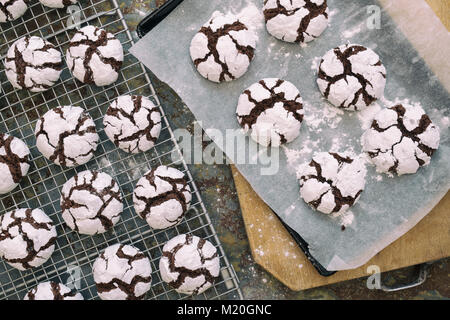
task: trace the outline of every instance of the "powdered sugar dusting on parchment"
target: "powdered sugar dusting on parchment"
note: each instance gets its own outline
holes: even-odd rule
[[[254,29],[259,29],[263,27],[264,23],[264,17],[261,10],[253,4],[249,4],[249,5],[241,10],[237,15],[240,21],[241,21],[249,27],[249,28]]]
[[[376,115],[382,108],[378,103],[373,103],[373,104],[357,113],[360,121],[361,127],[364,130],[368,129],[371,125],[372,122]]]

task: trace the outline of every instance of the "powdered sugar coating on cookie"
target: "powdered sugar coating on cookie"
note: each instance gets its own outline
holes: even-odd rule
[[[134,208],[141,218],[146,220],[149,225],[155,229],[164,229],[178,224],[184,216],[189,207],[192,197],[190,187],[185,177],[184,173],[175,168],[164,166],[160,166],[149,171],[137,182],[133,195]]]
[[[225,15],[216,11],[211,18],[199,31],[194,37],[191,42],[190,49],[190,54],[193,62],[199,73],[210,81],[217,82],[231,81],[240,78],[247,70],[254,56],[257,38],[255,33],[245,24],[232,14]]]
[[[159,267],[162,280],[166,282],[178,292],[189,295],[196,295],[201,293],[210,288],[219,274],[220,268],[220,262],[217,251],[211,242],[193,235],[183,234],[170,239],[164,246],[162,256],[160,260]]]
[[[69,47],[66,53],[67,64],[72,73],[75,78],[84,83],[90,84],[94,84],[98,86],[106,86],[112,84],[118,79],[119,73],[124,57],[122,44],[113,34],[99,28],[92,26],[87,26],[80,29],[73,37],[69,43]]]
[[[264,146],[272,146],[276,147],[292,141],[299,135],[304,113],[301,96],[297,88],[291,82],[275,78],[266,78],[254,84],[244,91],[240,96],[236,112],[239,123],[243,127],[245,132],[250,132],[252,139]]]
[[[288,42],[305,43],[313,40],[321,35],[328,25],[328,16],[329,12],[326,0],[265,0],[263,10],[268,32],[276,38]]]
[[[5,60],[5,72],[8,79],[14,88],[21,89],[27,89],[33,92],[40,92],[48,90],[51,87],[59,80],[62,69],[62,59],[60,51],[56,49],[53,44],[39,37],[33,36],[26,36],[14,42],[8,51]]]
[[[137,248],[129,245],[115,244],[105,249],[93,264],[93,275],[99,297],[104,300],[138,300],[143,299],[146,293],[151,288],[151,274],[152,270],[149,258]]]
[[[82,234],[92,235],[105,232],[110,229],[119,221],[123,208],[122,197],[117,182],[109,175],[103,172],[93,171],[88,170],[79,173],[70,179],[63,185],[61,193],[61,204],[62,216],[67,225],[72,229]]]
[[[333,49],[326,53],[322,59],[319,67],[317,83],[322,94],[334,105],[340,108],[351,111],[355,111],[364,109],[375,101],[383,96],[386,83],[386,70],[379,57],[375,52],[370,49],[360,45],[351,44],[347,44]]]
[[[50,110],[41,118],[37,121],[35,131],[36,141],[36,145],[39,151],[48,159],[58,165],[69,167],[77,166],[88,162],[93,156],[98,144],[99,138],[95,128],[95,124],[89,114],[79,107],[68,106],[54,108]]]
[[[332,153],[322,152],[315,155],[311,162],[303,164],[298,168],[297,175],[300,185],[300,197],[313,208],[326,214],[337,213],[342,213],[346,211],[358,201],[359,197],[363,190],[365,185],[366,168],[363,160],[359,158],[355,158],[342,153]]]
[[[39,0],[42,4],[48,7],[53,8],[63,8],[70,5],[76,4],[79,1],[77,0]]]
[[[27,11],[28,7],[27,2],[30,0],[0,0],[0,23],[8,22],[9,21],[13,21],[21,17]]]
[[[141,96],[135,96],[125,95],[117,98],[108,109],[103,121],[106,133],[108,137],[116,146],[129,153],[136,153],[148,151],[154,146],[159,136],[161,129],[161,115],[158,109],[149,98]]]
[[[420,167],[428,165],[434,152],[438,149],[440,140],[440,131],[438,127],[434,125],[428,116],[420,106],[400,105],[381,110],[376,116],[371,126],[364,134],[362,139],[363,149],[368,154],[372,161],[376,166],[378,172],[391,173],[395,173],[399,175],[415,173]]]
[[[48,260],[54,251],[57,234],[56,229],[51,219],[40,209],[16,209],[0,216],[0,258],[2,258],[10,265],[21,271],[42,265]]]
[[[29,161],[30,159],[30,152],[28,146],[21,140],[7,134],[0,133],[0,194],[5,194],[15,189],[25,175],[26,176],[30,167]]]
[[[80,293],[72,291],[72,290],[63,284],[54,282],[44,282],[40,283],[26,294],[23,300],[84,300],[83,296]]]

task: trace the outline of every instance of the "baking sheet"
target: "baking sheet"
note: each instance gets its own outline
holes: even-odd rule
[[[309,245],[310,253],[328,270],[352,269],[362,265],[383,248],[406,232],[425,216],[450,188],[449,94],[436,76],[386,12],[381,10],[380,29],[370,29],[366,21],[382,3],[372,0],[329,0],[330,14],[330,26],[321,37],[305,46],[278,41],[267,33],[261,19],[252,19],[259,37],[255,57],[248,72],[241,78],[230,83],[216,84],[202,78],[194,68],[189,55],[189,45],[193,36],[216,10],[224,12],[255,12],[254,7],[262,9],[262,1],[240,0],[185,0],[177,9],[130,50],[139,59],[161,80],[170,85],[191,110],[205,129],[212,128],[224,133],[229,129],[240,129],[235,116],[236,103],[241,92],[253,83],[267,77],[276,77],[291,81],[299,88],[304,99],[305,117],[300,136],[293,142],[279,149],[279,171],[273,175],[261,175],[263,164],[235,164],[264,201],[292,228],[300,234]],[[384,107],[392,106],[396,101],[421,105],[441,130],[441,144],[428,167],[420,169],[417,174],[392,178],[375,172],[374,167],[369,167],[365,190],[357,204],[342,216],[328,216],[313,211],[300,199],[298,183],[294,173],[299,164],[310,160],[314,152],[327,151],[351,151],[358,155],[361,151],[360,137],[377,111]],[[330,49],[346,42],[362,44],[375,50],[387,68],[387,82],[385,97],[363,112],[348,113],[333,107],[323,99],[316,85],[317,67],[321,57]],[[238,147],[235,154],[245,154],[257,145],[247,138],[245,146]],[[448,61],[448,55],[443,44],[441,52],[433,53]],[[419,10],[431,10],[420,1],[416,1],[411,6],[420,5]],[[434,28],[441,30],[443,26],[436,19]],[[232,151],[224,150],[231,159],[236,159]],[[415,46],[420,46],[421,39],[415,39]],[[221,141],[212,137],[221,146]]]

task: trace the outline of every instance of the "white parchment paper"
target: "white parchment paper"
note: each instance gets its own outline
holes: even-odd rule
[[[237,167],[264,201],[291,227],[300,234],[309,245],[311,254],[328,270],[352,269],[362,265],[383,248],[409,230],[429,212],[450,188],[449,94],[436,76],[385,10],[381,10],[380,28],[370,28],[366,22],[381,4],[375,0],[328,0],[331,18],[329,27],[321,37],[304,46],[282,42],[270,36],[266,31],[262,20],[252,19],[259,38],[255,57],[248,72],[241,78],[230,83],[216,84],[202,78],[195,69],[189,55],[189,45],[193,36],[215,11],[239,13],[243,11],[254,12],[254,7],[262,9],[262,1],[250,0],[185,0],[176,10],[131,49],[132,53],[140,60],[161,80],[167,83],[182,99],[205,128],[214,128],[225,134],[226,130],[239,128],[235,115],[237,100],[242,91],[253,83],[267,77],[276,77],[291,81],[298,87],[305,102],[305,118],[300,135],[295,141],[280,149],[279,172],[274,175],[261,175],[261,166],[237,163]],[[441,145],[428,167],[420,169],[417,174],[398,177],[390,177],[376,173],[373,167],[369,167],[366,188],[357,204],[343,216],[328,216],[313,211],[299,198],[299,188],[294,169],[301,163],[310,160],[314,152],[327,151],[350,151],[356,154],[361,153],[360,137],[378,111],[397,102],[420,104],[441,130]],[[333,107],[323,99],[316,85],[317,69],[321,57],[330,49],[347,42],[361,44],[371,48],[379,54],[387,70],[387,83],[385,97],[363,112],[347,113]],[[441,58],[449,60],[448,53],[442,48]],[[443,26],[436,19],[436,30],[442,31]],[[445,31],[441,36],[450,41]],[[431,10],[421,3],[422,9]],[[420,38],[414,45],[420,45]],[[247,144],[255,143],[247,139]]]

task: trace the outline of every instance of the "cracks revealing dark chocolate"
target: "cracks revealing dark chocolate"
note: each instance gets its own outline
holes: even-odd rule
[[[163,251],[162,256],[168,259],[170,272],[179,274],[176,280],[169,283],[169,285],[176,289],[177,289],[183,285],[185,280],[187,277],[194,278],[202,276],[205,278],[204,283],[193,290],[193,295],[196,295],[205,285],[214,283],[215,278],[207,268],[203,267],[198,268],[193,270],[185,267],[181,267],[177,266],[176,261],[176,256],[177,252],[185,246],[189,246],[193,244],[193,235],[185,235],[185,242],[178,244],[173,248],[169,251]],[[205,261],[212,260],[218,257],[217,250],[213,255],[209,257],[204,257],[202,250],[203,246],[207,241],[203,239],[200,239],[197,245],[197,251],[201,259],[203,265]]]
[[[333,181],[325,178],[322,174],[322,166],[313,159],[308,165],[315,168],[316,174],[303,176],[299,179],[306,182],[307,180],[314,179],[322,183],[328,184],[334,197],[336,205],[331,212],[339,212],[344,205],[353,206],[359,196],[363,192],[360,190],[354,197],[350,196],[344,197],[342,194],[340,189],[335,186]],[[340,168],[344,163],[351,164],[354,160],[349,157],[342,157],[338,153],[328,153],[336,159]],[[320,206],[323,196],[329,192],[329,189],[316,200],[310,202],[309,204],[315,209],[316,209]]]
[[[6,135],[0,132],[0,149],[5,149],[0,155],[0,163],[3,163],[8,166],[11,175],[13,179],[14,183],[19,183],[23,177],[22,173],[21,164],[29,164],[29,153],[23,157],[21,157],[13,152],[11,148],[11,144],[15,137],[11,136],[6,137]]]
[[[295,101],[300,98],[300,93],[292,100],[287,100],[283,91],[276,93],[275,89],[281,86],[284,82],[284,80],[278,80],[275,85],[271,88],[268,87],[264,80],[258,81],[266,90],[270,92],[270,97],[261,101],[258,101],[253,98],[251,93],[248,89],[243,92],[248,96],[249,101],[255,105],[252,109],[248,115],[237,115],[240,123],[244,128],[246,124],[250,128],[255,124],[259,116],[268,109],[273,108],[275,104],[282,103],[285,110],[293,115],[293,116],[297,121],[302,122],[304,115],[297,113],[304,108],[303,107],[302,103]]]
[[[129,114],[124,109],[117,105],[116,107],[110,106],[107,111],[106,115],[116,118],[120,120],[120,117],[126,118],[133,124],[137,131],[132,134],[127,136],[123,136],[123,128],[120,129],[119,133],[115,134],[113,138],[113,143],[118,147],[120,147],[121,143],[128,142],[132,142],[136,141],[135,147],[129,145],[126,151],[130,153],[138,151],[139,152],[146,151],[139,148],[139,141],[144,135],[148,141],[152,141],[154,145],[159,137],[157,136],[153,136],[152,131],[154,127],[161,124],[161,121],[155,122],[152,118],[152,114],[155,112],[159,113],[158,107],[154,106],[146,111],[148,112],[146,119],[148,123],[148,126],[142,129],[139,129],[139,126],[136,122],[136,114],[142,110],[143,106],[142,102],[143,100],[143,96],[131,96],[133,103],[133,108]],[[106,121],[104,122],[108,125],[113,126],[110,122]]]
[[[316,4],[310,0],[305,0],[305,5],[301,7],[296,8],[289,10],[282,5],[280,0],[277,0],[277,7],[263,10],[264,15],[266,23],[278,15],[292,16],[298,11],[303,8],[307,9],[310,12],[305,16],[302,19],[297,30],[297,37],[294,43],[301,43],[305,41],[305,34],[313,37],[315,36],[305,33],[312,19],[316,18],[320,15],[324,15],[328,19],[328,14],[326,11],[328,7],[326,0],[320,5]],[[265,6],[268,0],[264,0],[264,4]],[[291,3],[292,6],[292,0]]]
[[[70,0],[64,0],[62,1],[63,5],[63,6],[67,7],[68,6],[74,4],[74,1]]]
[[[15,66],[15,71],[11,68],[6,67],[6,70],[16,73],[16,80],[21,89],[27,89],[31,90],[35,89],[40,90],[47,90],[52,86],[44,83],[37,83],[31,78],[28,79],[32,82],[31,86],[26,83],[26,74],[28,69],[33,69],[42,72],[46,69],[52,69],[58,71],[62,71],[62,59],[59,63],[50,62],[46,62],[38,61],[39,65],[36,65],[29,62],[25,61],[23,54],[19,49],[17,44],[14,48],[14,55],[10,56],[8,55],[5,59],[5,64],[13,62]],[[55,46],[50,43],[44,42],[44,45],[40,48],[33,49],[32,48],[33,52],[38,51],[47,52],[50,50],[56,50]],[[30,41],[31,37],[26,35],[23,39],[25,43],[25,48],[22,50],[29,50]]]
[[[247,26],[238,20],[230,24],[225,25],[214,32],[209,26],[204,26],[198,31],[204,34],[208,40],[208,47],[209,51],[207,55],[203,58],[197,59],[194,62],[194,64],[197,68],[200,63],[207,61],[210,56],[213,56],[215,62],[222,67],[222,71],[219,78],[220,82],[226,81],[225,75],[226,76],[233,80],[235,77],[230,71],[226,62],[227,61],[221,61],[220,54],[217,49],[217,44],[220,37],[229,36],[235,45],[238,52],[245,55],[249,58],[249,61],[252,61],[254,54],[254,48],[251,46],[246,46],[240,45],[236,39],[230,34],[231,31],[235,31],[248,30]]]
[[[400,104],[393,107],[389,108],[397,113],[397,123],[394,124],[386,128],[380,128],[378,122],[375,120],[372,122],[371,129],[381,133],[390,129],[391,128],[396,127],[401,133],[401,137],[399,141],[391,146],[389,152],[394,155],[394,148],[403,141],[404,138],[408,138],[417,143],[417,147],[428,156],[431,157],[436,150],[422,143],[421,139],[417,136],[423,133],[431,126],[433,126],[431,119],[429,118],[427,114],[423,114],[420,119],[417,127],[410,131],[405,127],[403,120],[406,110],[403,105]],[[399,164],[399,160],[395,157],[394,158],[394,164],[388,171],[392,173],[397,173],[397,169]],[[376,149],[375,151],[368,152],[369,156],[373,158],[377,157],[380,153],[385,153],[387,152],[380,149]],[[420,167],[424,165],[426,162],[419,158],[416,153],[415,157]]]
[[[60,284],[55,282],[50,282],[50,286],[53,297],[53,300],[66,300],[67,298],[71,298],[76,297],[77,293],[72,291],[62,294],[62,289]],[[26,296],[28,300],[35,300],[38,287],[35,288],[28,292]]]
[[[96,28],[94,33],[98,38],[96,41],[90,40],[86,34],[84,34],[82,30],[78,31],[81,32],[85,38],[81,40],[77,41],[71,41],[69,44],[69,53],[71,48],[83,45],[88,47],[85,53],[84,59],[82,58],[85,71],[85,75],[82,82],[88,84],[95,83],[93,75],[93,71],[90,65],[92,57],[93,57],[95,53],[104,64],[110,65],[113,70],[118,73],[121,67],[123,62],[116,59],[112,57],[104,57],[98,48],[107,46],[109,41],[115,39],[115,37],[108,38],[108,33],[104,30]],[[74,61],[71,72],[73,73],[75,66],[75,61]],[[81,59],[76,57],[72,60]]]
[[[9,239],[14,239],[16,233],[15,231],[12,235],[11,230],[17,228],[22,239],[26,242],[26,247],[27,255],[22,258],[11,258],[3,257],[8,263],[15,264],[20,264],[25,269],[29,269],[33,267],[30,263],[43,251],[49,248],[55,244],[56,237],[52,237],[38,250],[35,249],[35,242],[24,229],[24,225],[27,224],[37,230],[45,230],[49,232],[53,229],[53,224],[49,222],[42,222],[40,223],[35,220],[32,214],[33,209],[19,209],[25,211],[25,217],[20,217],[16,215],[18,210],[14,210],[10,212],[10,216],[14,221],[7,225],[3,225],[6,214],[1,216],[0,217],[0,224],[1,228],[0,233],[0,242]]]
[[[75,165],[81,164],[77,162],[77,157],[87,157],[95,152],[96,146],[92,145],[90,149],[87,153],[78,155],[76,158],[70,157],[65,154],[65,145],[64,140],[70,136],[77,135],[81,137],[89,133],[94,134],[96,133],[95,125],[93,124],[89,126],[82,130],[80,128],[84,126],[85,122],[90,120],[92,121],[90,117],[87,113],[83,111],[79,117],[77,124],[73,130],[69,131],[65,131],[59,134],[58,141],[56,145],[52,145],[50,140],[49,135],[45,128],[46,120],[45,116],[40,119],[40,125],[39,129],[36,133],[36,140],[41,135],[45,136],[48,142],[54,149],[53,154],[49,158],[49,160],[55,162],[57,159],[61,166],[68,166],[66,162],[71,161]],[[66,120],[64,117],[64,113],[61,107],[57,107],[52,110],[62,118],[60,119]]]
[[[134,195],[137,200],[141,201],[145,203],[145,209],[138,213],[142,219],[146,219],[147,216],[151,214],[152,208],[160,205],[166,202],[171,200],[175,200],[179,203],[182,208],[182,214],[174,221],[169,220],[165,218],[169,223],[175,224],[179,222],[183,217],[188,208],[189,204],[183,192],[190,192],[190,188],[185,178],[179,178],[177,179],[165,176],[155,174],[156,170],[157,169],[153,169],[145,175],[145,178],[154,189],[158,193],[159,188],[155,180],[157,178],[165,181],[170,184],[172,188],[168,191],[157,195],[152,197],[142,196],[138,196],[135,192]],[[136,189],[145,188],[141,185],[139,183],[136,187]],[[181,188],[178,186],[181,185]]]
[[[13,21],[14,19],[13,15],[12,14],[9,10],[9,7],[13,6],[18,0],[9,0],[2,4],[1,2],[0,5],[0,11],[2,11],[6,17],[6,21]],[[26,4],[30,1],[28,0],[24,0],[22,1]]]
[[[335,48],[333,51],[337,58],[342,64],[344,69],[343,73],[332,77],[327,75],[322,69],[322,66],[319,67],[318,77],[328,83],[327,87],[324,92],[324,96],[328,98],[330,91],[332,85],[343,79],[347,82],[346,78],[350,76],[356,78],[361,85],[362,88],[356,92],[352,100],[347,107],[344,105],[348,102],[347,100],[343,101],[339,107],[343,108],[347,108],[355,105],[362,95],[363,100],[367,106],[378,99],[368,93],[367,88],[369,86],[373,87],[369,80],[366,79],[363,75],[353,72],[352,68],[352,64],[349,59],[350,57],[359,53],[368,50],[364,46],[354,45],[348,47],[342,52],[340,48]],[[380,66],[383,64],[379,61],[373,66]],[[384,78],[386,77],[386,73],[381,73]],[[324,60],[322,58],[321,66]]]
[[[139,296],[136,296],[135,291],[137,285],[144,283],[151,283],[151,275],[147,276],[135,275],[130,282],[126,282],[123,280],[118,278],[114,278],[110,281],[106,283],[96,283],[96,288],[99,293],[104,293],[118,288],[127,295],[126,300],[139,300],[144,299],[145,293]],[[118,258],[127,260],[127,264],[129,265],[129,269],[132,269],[133,267],[132,263],[136,261],[144,259],[148,259],[142,252],[138,252],[133,255],[128,255],[123,251],[124,245],[120,245],[116,253]],[[108,264],[108,260],[104,253],[102,253],[99,258],[105,260],[105,263]]]
[[[66,212],[71,215],[75,226],[75,230],[79,231],[77,224],[77,219],[72,215],[71,210],[82,207],[86,207],[86,205],[77,203],[71,199],[74,192],[77,191],[86,191],[97,198],[102,202],[102,206],[98,210],[95,215],[89,218],[91,220],[99,220],[106,231],[114,226],[112,219],[121,214],[121,212],[117,213],[117,215],[110,218],[102,214],[105,210],[114,199],[121,203],[122,201],[120,190],[115,191],[114,189],[117,188],[117,182],[112,178],[110,185],[101,190],[94,188],[95,181],[98,177],[99,173],[98,171],[92,171],[92,176],[88,181],[86,178],[81,181],[79,175],[74,175],[75,184],[70,189],[68,193],[61,192],[61,208],[63,212]]]

